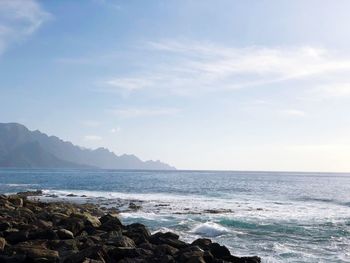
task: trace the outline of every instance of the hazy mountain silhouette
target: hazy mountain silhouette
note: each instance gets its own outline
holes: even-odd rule
[[[31,131],[21,124],[13,123],[0,123],[0,167],[10,167],[61,168],[83,168],[92,167],[108,169],[142,169],[167,170],[175,168],[159,161],[143,161],[133,155],[125,155],[118,156],[107,149],[103,148],[99,148],[94,150],[82,148],[71,143],[62,140],[55,136],[49,136],[39,131]]]

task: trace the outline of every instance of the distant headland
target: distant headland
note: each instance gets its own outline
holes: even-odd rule
[[[175,170],[175,168],[167,164],[160,161],[143,161],[134,155],[123,154],[119,156],[105,148],[91,149],[82,148],[70,142],[62,140],[55,136],[50,136],[37,130],[32,132],[22,124],[14,123],[0,123],[0,167],[35,168],[90,168],[113,169],[168,170]]]

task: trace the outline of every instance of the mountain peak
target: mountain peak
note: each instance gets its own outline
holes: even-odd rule
[[[92,167],[108,169],[136,169],[167,170],[175,168],[159,161],[143,161],[134,155],[125,154],[118,156],[107,148],[101,147],[94,150],[77,146],[68,141],[64,141],[58,137],[54,136],[49,136],[39,130],[31,131],[21,124],[17,123],[0,123],[0,166],[32,167],[64,167],[68,168],[85,167]]]

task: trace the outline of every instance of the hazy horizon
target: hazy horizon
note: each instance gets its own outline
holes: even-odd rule
[[[348,13],[350,2],[346,1],[279,1],[275,0],[259,1],[222,1],[154,0],[145,2],[135,1],[101,0],[74,1],[2,0],[0,4],[0,122],[18,122],[28,127],[87,148],[105,147],[118,154],[133,154],[144,160],[160,160],[183,170],[271,171],[326,172],[350,172],[350,122],[347,114],[350,110],[350,33]]]

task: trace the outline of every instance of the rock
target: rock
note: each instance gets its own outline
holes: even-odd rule
[[[149,238],[151,235],[151,234],[147,228],[143,225],[138,223],[134,223],[125,227],[125,229],[124,234],[132,239],[133,239],[136,244],[140,244],[146,242]]]
[[[6,255],[0,255],[0,262],[3,263],[18,263],[27,262],[26,257],[25,255],[14,255],[10,256]]]
[[[13,205],[16,207],[22,207],[23,205],[23,199],[16,195],[12,195],[10,196],[9,196],[7,200]]]
[[[141,208],[141,206],[140,205],[136,205],[136,204],[131,202],[129,205],[129,208],[133,210],[137,210]]]
[[[152,257],[153,255],[152,251],[140,248],[130,248],[122,247],[119,247],[112,249],[108,252],[111,258],[117,261],[122,259],[125,258],[133,258],[144,257],[142,258]]]
[[[116,217],[112,216],[108,214],[109,215],[104,216],[100,218],[100,222],[103,224],[100,227],[101,230],[110,231],[116,230],[120,230],[122,226],[122,224],[120,220]]]
[[[157,256],[168,255],[172,255],[172,256],[176,254],[179,250],[178,249],[173,247],[166,244],[164,244],[160,245],[156,246],[156,247],[154,251]]]
[[[34,191],[29,191],[21,192],[17,193],[17,195],[23,198],[25,198],[29,196],[39,196],[43,195],[43,191],[41,190],[38,190]]]
[[[29,239],[41,239],[50,240],[57,239],[58,237],[56,233],[56,232],[51,229],[45,229],[47,230],[35,231],[30,233],[29,235]]]
[[[149,237],[149,242],[159,245],[162,244],[166,244],[179,249],[183,248],[187,246],[188,246],[185,242],[178,240],[179,236],[173,233],[169,232],[166,233],[158,232]]]
[[[83,220],[85,225],[95,227],[93,228],[97,228],[101,226],[101,222],[100,221],[97,217],[95,217],[87,213],[82,213],[84,214],[71,214],[71,217],[74,217],[79,218]]]
[[[74,217],[68,217],[70,218],[63,219],[62,222],[61,226],[66,229],[70,231],[75,235],[78,235],[85,227],[84,221],[82,219]]]
[[[11,228],[13,226],[8,222],[1,222],[0,225],[0,231],[5,231]]]
[[[221,244],[216,243],[212,243],[209,245],[209,249],[211,253],[215,258],[224,259],[231,256],[231,254],[229,250],[224,246],[219,245]]]
[[[12,244],[14,244],[28,240],[29,236],[29,232],[27,231],[16,231],[18,232],[13,232],[8,235],[5,237],[8,242]]]
[[[77,263],[84,262],[84,260],[89,259],[97,260],[103,262],[111,262],[111,260],[108,255],[106,251],[106,248],[102,246],[93,246],[88,248],[87,248],[80,251],[79,252],[68,257],[64,260],[64,263]]]
[[[134,242],[131,238],[122,235],[121,232],[113,231],[111,232],[110,232],[105,235],[101,236],[101,238],[105,239],[105,243],[108,245],[112,245],[118,247],[134,247],[136,246]]]
[[[65,196],[70,197],[75,197],[79,196],[74,194],[70,193],[72,194],[68,194]]]
[[[60,239],[72,239],[74,238],[74,234],[70,231],[66,229],[59,229],[58,231],[57,229],[57,234]]]
[[[46,262],[58,262],[59,258],[59,255],[57,251],[46,249],[35,247],[34,247],[19,246],[15,248],[15,250],[19,255],[19,253],[23,253],[27,257],[28,261],[34,261],[34,262],[39,260],[46,260]]]
[[[199,247],[204,250],[209,250],[209,247],[212,242],[210,239],[203,238],[199,238],[192,242],[192,245],[200,246]]]
[[[6,240],[4,238],[0,237],[0,252],[4,250],[6,244]]]

